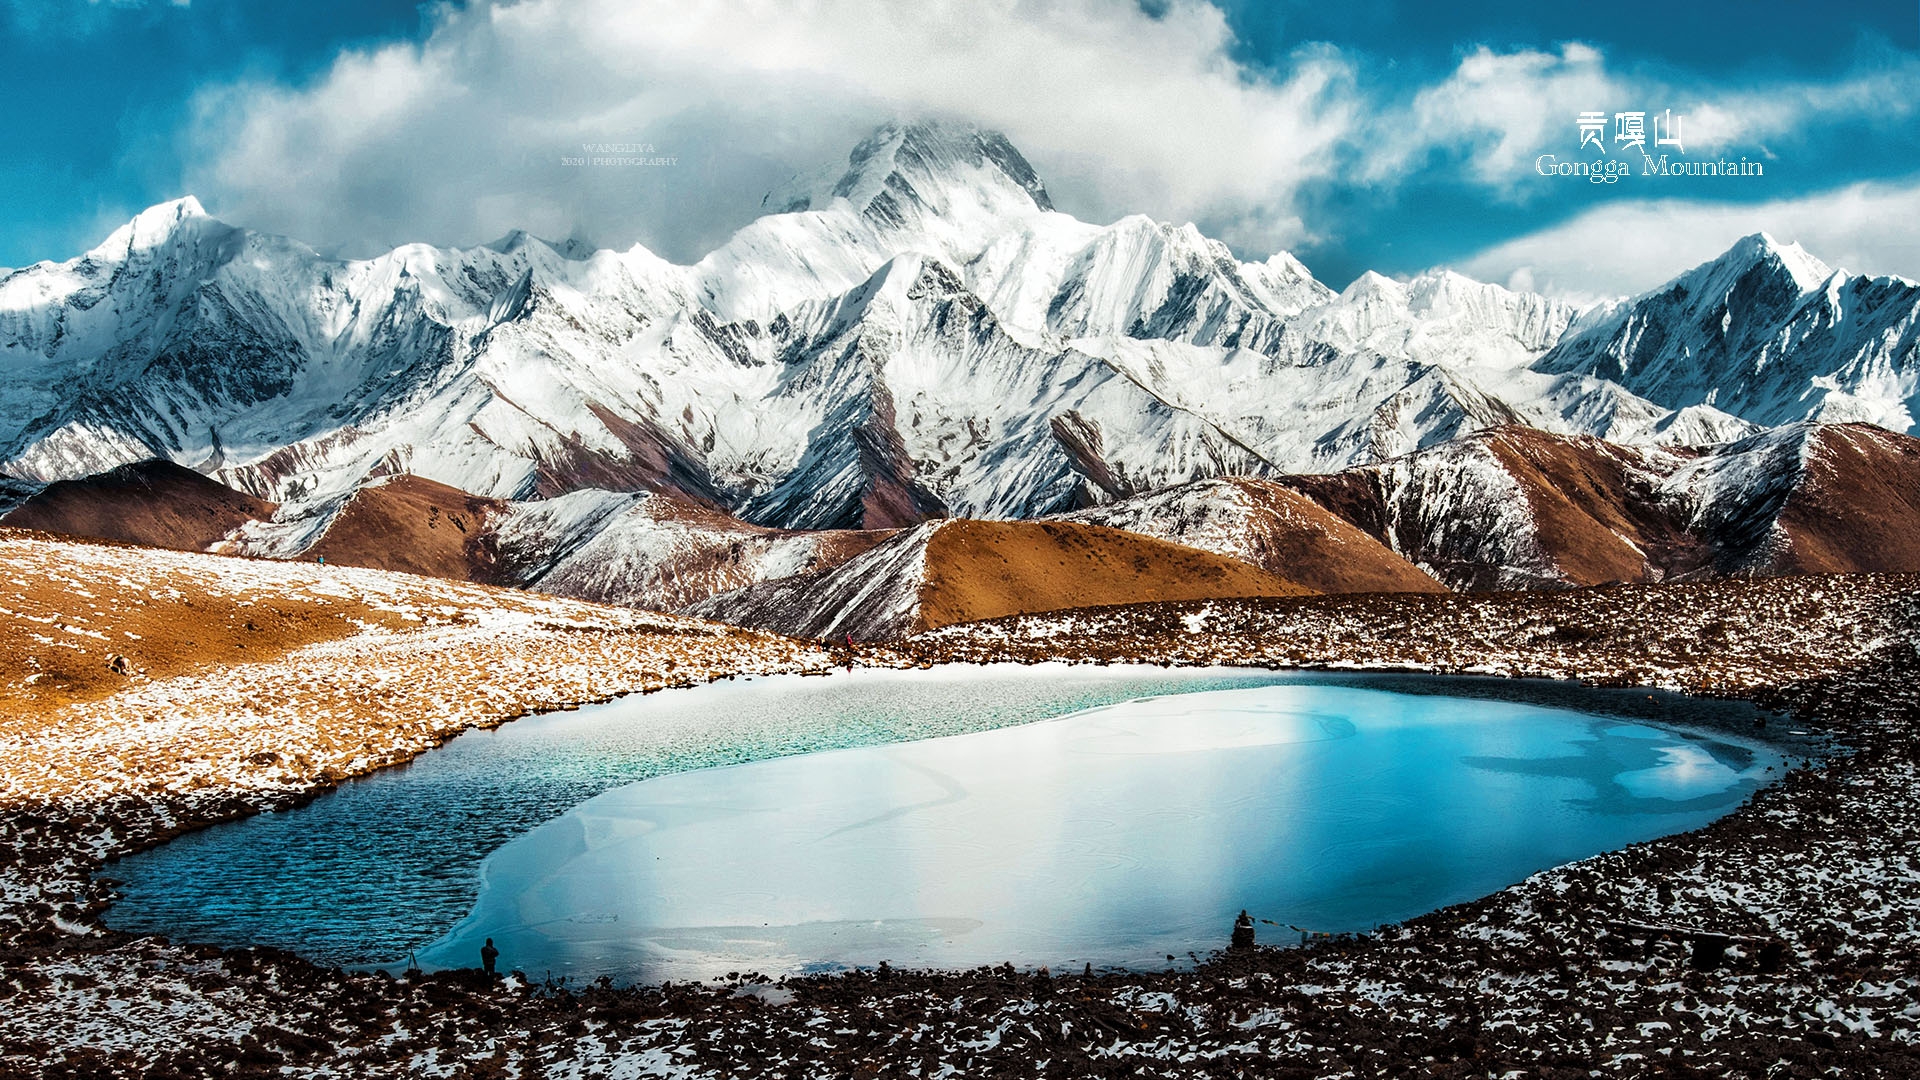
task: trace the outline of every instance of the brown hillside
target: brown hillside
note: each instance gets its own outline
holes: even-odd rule
[[[1660,500],[1644,472],[1633,471],[1633,464],[1643,464],[1637,455],[1595,438],[1559,436],[1515,425],[1484,433],[1481,437],[1509,474],[1522,485],[1534,518],[1538,542],[1569,584],[1580,586],[1689,574],[1712,558],[1705,540],[1688,533],[1669,505]]]
[[[1301,494],[1266,480],[1238,479],[1233,482],[1262,513],[1262,523],[1247,537],[1250,550],[1244,558],[1262,569],[1322,593],[1405,592],[1447,592],[1446,586],[1365,532]]]
[[[918,630],[1008,615],[1081,607],[1154,601],[1232,597],[1309,595],[1314,591],[1240,561],[1187,546],[1107,527],[1055,521],[999,522],[960,520],[942,525],[928,541],[925,576],[920,588]]]
[[[1244,478],[1228,480],[1258,512],[1245,539],[1248,551],[1238,557],[1278,576],[1323,593],[1402,592],[1447,592],[1446,586],[1365,531],[1307,497],[1273,481]]]
[[[272,515],[276,506],[168,461],[152,460],[126,465],[83,479],[53,482],[0,519],[7,526],[77,537],[109,540],[177,550],[202,551],[245,522]]]
[[[1239,559],[1278,576],[1323,593],[1390,592],[1444,592],[1445,586],[1364,530],[1306,496],[1279,483],[1263,479],[1228,477],[1197,481],[1142,494],[1057,517],[1061,520],[1121,529]]]
[[[1817,573],[1869,571],[1902,572],[1920,571],[1920,440],[1864,424],[1843,424],[1822,429],[1800,485],[1790,494],[1777,520],[1789,539],[1786,549],[1769,571],[1786,573]]]
[[[328,527],[323,537],[302,556],[307,559],[324,558],[328,563],[396,571],[464,581],[494,583],[497,563],[489,519],[506,505],[502,501],[470,494],[422,477],[405,475],[357,491]]]
[[[1353,468],[1329,476],[1289,476],[1280,481],[1436,573],[1445,583],[1462,590],[1583,586],[1619,581],[1644,581],[1697,573],[1715,557],[1710,539],[1687,526],[1674,499],[1664,497],[1658,486],[1681,459],[1672,454],[1655,455],[1592,438],[1560,436],[1518,425],[1487,430],[1387,462]],[[1491,501],[1482,486],[1488,464],[1513,484],[1505,502]],[[1524,501],[1524,526],[1500,520],[1514,497]]]
[[[0,527],[0,565],[12,571],[0,584],[0,717],[33,714],[66,702],[101,698],[127,686],[128,676],[109,669],[111,657],[126,656],[130,670],[156,680],[237,663],[267,661],[306,644],[349,636],[369,626],[408,628],[397,612],[356,599],[303,595],[272,579],[274,564],[209,556],[185,569],[168,557],[121,544],[61,544],[47,534]]]

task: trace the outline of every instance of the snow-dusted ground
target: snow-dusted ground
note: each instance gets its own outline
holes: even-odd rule
[[[0,868],[0,935],[84,924],[89,900],[84,874],[104,856],[201,822],[306,797],[325,785],[407,759],[473,726],[490,726],[532,712],[704,681],[739,671],[818,671],[827,654],[785,639],[694,620],[385,572],[58,541],[15,534],[0,542],[0,579],[12,587],[0,618],[53,628],[77,639],[109,639],[132,655],[142,643],[116,630],[135,608],[187,599],[203,612],[275,602],[335,606],[354,613],[360,631],[252,662],[210,665],[164,678],[136,671],[109,696],[63,702],[17,697],[0,702],[0,808],[0,833],[12,855]],[[6,682],[28,684],[36,673],[8,671]]]
[[[287,1075],[828,1076],[1154,1075],[1571,1076],[1605,1075],[1914,1076],[1920,1059],[1920,769],[1910,732],[1920,714],[1919,577],[1860,576],[1613,588],[1549,594],[1204,602],[1020,618],[942,631],[865,655],[874,664],[1043,659],[1305,664],[1553,676],[1747,695],[1796,710],[1791,724],[1832,731],[1855,751],[1793,776],[1711,827],[1545,872],[1492,896],[1365,937],[1228,957],[1188,973],[1092,975],[991,969],[965,974],[870,973],[833,978],[640,989],[547,989],[453,974],[409,981],[322,971],[284,954],[216,951],[103,933],[91,919],[102,894],[82,877],[106,852],[153,841],[171,830],[311,791],[327,774],[249,774],[224,751],[117,774],[95,768],[65,797],[32,764],[40,748],[30,734],[8,741],[0,980],[0,1072],[277,1072]],[[211,746],[314,745],[296,707],[273,706],[251,721],[233,704],[243,683],[256,694],[308,675],[301,698],[392,717],[357,729],[327,759],[339,769],[405,755],[450,704],[472,723],[501,719],[505,702],[563,704],[683,675],[699,655],[698,677],[735,667],[802,667],[826,658],[793,645],[581,605],[534,601],[573,613],[548,625],[503,614],[409,633],[374,633],[297,653],[312,670],[283,661],[128,690],[142,701],[184,711],[201,701]],[[1725,965],[1696,970],[1678,943],[1641,944],[1628,922],[1741,934]],[[92,706],[102,745],[125,723],[144,747],[180,747],[108,700]],[[77,761],[74,722],[50,725],[49,755]],[[1767,940],[1784,946],[1776,970],[1763,971],[1756,954]],[[1263,926],[1265,940],[1289,945],[1297,936]]]

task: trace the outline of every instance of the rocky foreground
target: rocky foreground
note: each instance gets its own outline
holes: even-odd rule
[[[1367,936],[1224,956],[1193,971],[1157,974],[1045,973],[1008,967],[958,974],[875,972],[839,977],[632,989],[544,987],[454,973],[404,980],[323,970],[284,953],[202,948],[102,930],[103,889],[87,879],[110,856],[211,821],[309,797],[339,779],[409,757],[469,725],[498,723],[522,712],[746,671],[807,670],[840,658],[786,640],[699,623],[387,574],[70,544],[0,535],[0,589],[9,640],[47,639],[7,655],[9,691],[0,708],[0,1076],[941,1076],[1910,1076],[1920,1073],[1920,769],[1910,732],[1920,716],[1920,577],[1860,576],[1615,587],[1561,593],[1197,601],[1024,617],[942,630],[859,656],[876,665],[1047,659],[1336,666],[1540,676],[1747,696],[1794,712],[1793,725],[1831,732],[1848,750],[1825,766],[1801,770],[1711,827],[1544,872],[1498,894]],[[199,624],[279,637],[246,661],[179,648],[103,683],[73,664],[57,692],[40,678],[67,637],[94,663],[122,606],[194,602]],[[287,629],[305,612],[313,641]]]

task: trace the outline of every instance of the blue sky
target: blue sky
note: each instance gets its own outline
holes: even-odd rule
[[[419,33],[423,18],[415,4],[394,2],[262,3],[245,0],[203,0],[189,5],[92,3],[87,0],[0,0],[0,133],[8,150],[0,159],[0,189],[7,193],[0,217],[0,265],[20,266],[41,258],[66,258],[94,242],[134,211],[180,194],[183,162],[176,136],[187,121],[193,92],[204,85],[250,76],[296,82],[310,78],[342,48]]]
[[[0,191],[0,267],[74,256],[140,208],[191,191],[219,216],[358,256],[409,240],[476,244],[516,227],[620,247],[639,240],[675,259],[691,259],[745,220],[761,192],[790,173],[830,162],[888,114],[956,113],[1008,131],[1049,181],[1062,208],[1096,221],[1133,211],[1197,223],[1250,258],[1285,246],[1337,288],[1365,268],[1403,274],[1446,263],[1491,278],[1585,294],[1639,287],[1755,227],[1785,233],[1832,261],[1920,278],[1920,115],[1920,2],[1761,3],[1622,0],[1607,4],[1350,2],[1345,4],[1175,0],[1138,7],[1116,0],[902,6],[877,0],[824,0],[803,25],[761,0],[694,17],[676,3],[534,0],[502,8],[354,0],[325,4],[0,0]],[[1686,157],[1763,160],[1766,176],[1740,182],[1595,185],[1534,172],[1539,152],[1579,157],[1576,112],[1674,109],[1699,136]],[[681,161],[675,169],[607,176],[556,167],[578,139],[650,140]]]

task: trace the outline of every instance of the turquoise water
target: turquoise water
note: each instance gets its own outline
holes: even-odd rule
[[[871,965],[963,967],[985,962],[1148,967],[1221,945],[1236,911],[1319,931],[1362,929],[1484,894],[1551,865],[1712,821],[1782,770],[1778,751],[1727,732],[1751,723],[1747,707],[1499,680],[1051,667],[945,669],[743,681],[637,698],[464,735],[408,767],[345,786],[305,807],[194,833],[108,869],[123,884],[110,926],[220,944],[270,943],[331,963],[472,966],[485,936],[501,947],[503,966],[533,973],[641,981]]]

